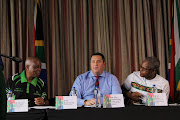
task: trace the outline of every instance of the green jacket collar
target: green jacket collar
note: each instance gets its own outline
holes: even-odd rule
[[[28,82],[26,78],[25,70],[20,74],[21,78],[21,83]],[[37,77],[35,78],[30,82],[28,83],[30,83],[36,87],[38,79]]]

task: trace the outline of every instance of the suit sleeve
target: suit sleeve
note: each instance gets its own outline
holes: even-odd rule
[[[5,120],[6,118],[7,102],[7,98],[5,92],[5,83],[3,74],[0,68],[0,120],[2,119],[3,120],[4,119]]]
[[[3,72],[4,68],[4,65],[2,60],[0,56],[0,68]]]

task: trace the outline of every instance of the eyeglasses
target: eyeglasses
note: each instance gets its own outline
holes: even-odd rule
[[[140,65],[140,69],[142,69],[144,71],[152,70],[154,69],[149,69],[145,68]]]

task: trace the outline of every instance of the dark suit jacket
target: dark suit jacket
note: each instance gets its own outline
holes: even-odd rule
[[[0,120],[6,120],[6,116],[7,106],[7,98],[5,92],[5,85],[4,76],[0,67]]]

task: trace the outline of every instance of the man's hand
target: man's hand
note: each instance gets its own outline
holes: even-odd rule
[[[37,105],[44,105],[44,103],[45,103],[43,98],[41,97],[37,97],[39,98],[34,98],[36,106]]]
[[[132,92],[134,93],[130,93],[128,94],[129,98],[135,101],[141,100],[139,99],[144,96],[141,95],[143,94],[141,94],[137,92]]]
[[[90,106],[95,104],[95,99],[94,98],[90,100],[86,100],[84,103],[85,106]]]

